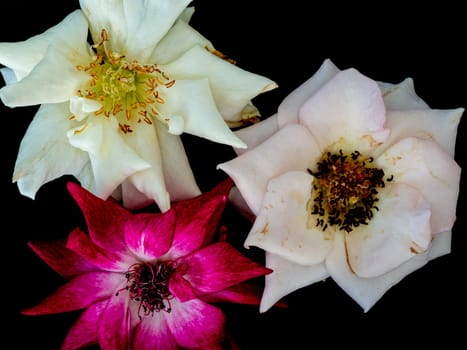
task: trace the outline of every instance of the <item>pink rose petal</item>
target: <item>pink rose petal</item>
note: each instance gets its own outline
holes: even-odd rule
[[[153,260],[161,256],[167,252],[171,246],[175,228],[176,218],[175,210],[171,209],[163,214],[139,214],[134,216],[125,223],[125,236],[126,242],[131,251],[142,260],[148,261]]]
[[[429,203],[424,199],[420,192],[410,186],[400,183],[386,186],[385,190],[380,190],[378,206],[379,210],[367,225],[361,225],[349,233],[345,234],[346,254],[350,267],[358,276],[366,278],[376,277],[384,274],[395,268],[415,255],[426,251],[432,239],[430,220],[431,212]]]
[[[325,150],[330,146],[338,143],[337,148],[343,147],[345,151],[350,152],[356,149],[363,153],[368,153],[378,145],[386,140],[390,130],[384,128],[385,118],[385,108],[380,89],[374,81],[364,76],[354,69],[348,69],[338,73],[306,102],[301,108],[299,114],[300,123],[306,126],[316,139],[321,149]],[[351,147],[346,150],[344,146]]]
[[[257,215],[259,211],[269,180],[287,171],[306,171],[306,168],[317,162],[320,157],[322,152],[317,145],[313,137],[305,127],[295,124],[291,124],[286,126],[258,146],[236,158],[218,165],[218,168],[224,171],[231,177],[242,194],[246,202],[253,212]]]
[[[219,291],[249,279],[263,275],[272,271],[259,264],[247,258],[229,244],[225,242],[222,242],[210,245],[190,255],[180,259],[178,262],[183,264],[185,261],[188,266],[188,269],[184,277],[192,284],[193,288],[201,293],[207,293]]]
[[[431,220],[432,232],[435,233],[446,231],[451,229],[456,217],[456,208],[459,191],[460,175],[461,169],[451,156],[446,151],[433,141],[420,139],[413,137],[409,137],[401,140],[391,147],[378,158],[376,160],[376,164],[384,169],[388,176],[393,175],[394,181],[407,184],[415,188],[422,193],[424,198],[430,203],[432,210]]]
[[[383,275],[373,278],[363,278],[359,277],[350,270],[346,257],[344,238],[344,234],[338,234],[335,239],[336,243],[333,250],[326,261],[326,268],[335,282],[361,306],[366,313],[391,287],[392,287],[410,273],[420,268],[428,262],[428,254],[419,254],[393,270]]]
[[[87,307],[96,302],[103,300],[113,294],[119,284],[121,284],[124,278],[123,274],[107,272],[92,272],[77,276],[54,292],[54,293],[47,297],[39,304],[21,312],[26,315],[32,315],[51,314],[77,310]]]
[[[131,215],[128,211],[121,207],[111,199],[105,201],[95,196],[77,184],[70,182],[67,188],[81,209],[85,217],[90,237],[96,244],[109,251],[122,255],[127,254],[128,250],[125,244],[123,228],[125,222]]]
[[[71,251],[77,254],[87,261],[103,270],[118,272],[125,272],[128,266],[132,264],[135,260],[130,258],[128,255],[120,256],[104,249],[98,246],[92,242],[89,235],[77,228],[71,232],[68,238],[66,246]]]
[[[98,339],[100,347],[104,350],[128,350],[130,347],[130,340],[133,323],[135,326],[139,320],[132,320],[132,313],[129,305],[132,301],[128,298],[126,294],[122,292],[117,295],[113,294],[110,298],[103,312],[98,324]]]
[[[73,350],[83,348],[97,343],[97,325],[103,311],[107,304],[107,300],[106,300],[90,305],[87,309],[83,311],[79,318],[71,328],[66,337],[62,345],[61,350]]]
[[[173,350],[178,350],[179,348],[177,342],[171,332],[167,323],[167,316],[164,312],[160,312],[148,317],[144,317],[140,323],[136,326],[134,334],[133,345],[133,349],[142,350],[152,350],[156,349]]]
[[[313,76],[303,83],[285,98],[278,107],[278,124],[280,128],[289,123],[298,123],[298,117],[301,106],[325,84],[335,76],[340,70],[327,58]]]
[[[185,255],[203,246],[212,240],[218,226],[219,221],[225,207],[227,197],[232,186],[232,180],[227,178],[216,186],[210,191],[202,195],[189,200],[181,201],[174,203],[173,207],[177,215],[177,222],[172,246],[168,255],[172,260]]]
[[[53,241],[49,242],[29,242],[28,245],[38,256],[60,275],[67,279],[69,279],[83,273],[100,270],[99,268],[82,258],[82,257],[66,247],[65,241]]]
[[[270,253],[279,255],[293,262],[306,265],[311,265],[323,262],[333,245],[332,232],[323,232],[321,227],[316,226],[316,218],[311,218],[307,204],[311,197],[313,177],[306,172],[291,171],[272,179],[269,183],[258,215],[245,242],[245,246],[257,246]]]
[[[181,303],[175,300],[172,304],[172,311],[173,317],[166,318],[171,332],[181,347],[201,349],[217,347],[224,337],[224,315],[220,309],[199,300],[194,299],[187,302]]]

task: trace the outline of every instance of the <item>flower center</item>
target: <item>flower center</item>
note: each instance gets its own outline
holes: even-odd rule
[[[341,230],[348,232],[362,224],[367,224],[373,217],[373,210],[380,210],[376,207],[378,188],[385,187],[385,181],[392,181],[392,176],[385,180],[383,169],[369,166],[373,161],[373,157],[363,157],[358,150],[350,154],[346,154],[341,150],[337,153],[326,152],[317,164],[317,170],[307,170],[314,176],[312,196],[308,204],[311,214],[317,216],[316,225],[322,227],[324,232],[328,226],[337,226]]]
[[[143,65],[135,61],[129,62],[123,55],[113,52],[105,46],[109,36],[104,28],[101,33],[101,41],[93,46],[96,51],[93,59],[88,66],[77,66],[76,68],[89,74],[91,78],[89,85],[86,89],[77,91],[78,96],[99,101],[103,106],[98,110],[93,115],[109,117],[114,115],[117,119],[122,133],[128,133],[133,131],[134,123],[144,122],[152,125],[152,117],[158,117],[160,113],[157,108],[157,104],[164,104],[164,100],[160,95],[159,87],[163,86],[169,88],[175,84],[175,80],[170,80],[168,76],[155,65]]]
[[[152,315],[156,312],[164,311],[170,313],[171,309],[170,300],[174,298],[168,287],[169,280],[176,268],[174,262],[161,262],[156,264],[136,263],[130,266],[125,276],[127,279],[127,286],[116,293],[117,297],[122,290],[127,290],[132,300],[139,302],[139,306],[138,313],[141,319],[141,313],[145,316]]]

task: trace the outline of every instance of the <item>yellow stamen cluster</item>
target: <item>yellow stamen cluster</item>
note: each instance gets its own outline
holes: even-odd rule
[[[99,101],[103,106],[93,114],[97,116],[103,116],[107,117],[114,116],[118,119],[120,129],[124,134],[132,132],[134,123],[144,122],[152,125],[152,117],[156,117],[160,114],[157,108],[157,104],[162,104],[166,101],[160,95],[159,87],[171,88],[176,80],[172,80],[154,64],[150,65],[143,65],[135,61],[129,62],[125,57],[105,47],[109,37],[104,28],[101,33],[101,41],[93,46],[96,51],[92,62],[86,66],[77,66],[76,68],[89,74],[91,78],[90,82],[86,89],[77,91],[78,96]]]
[[[380,210],[376,207],[378,188],[385,187],[384,170],[369,166],[373,161],[373,157],[364,157],[357,151],[345,155],[341,149],[338,153],[326,152],[317,165],[317,170],[307,170],[314,176],[312,196],[308,204],[311,214],[316,216],[316,226],[322,227],[324,232],[330,226],[337,226],[341,230],[348,232],[362,224],[366,225],[374,217],[373,210]],[[392,180],[392,176],[386,179],[387,182]]]

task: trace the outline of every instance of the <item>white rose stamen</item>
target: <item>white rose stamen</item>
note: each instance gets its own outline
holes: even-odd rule
[[[87,66],[78,65],[75,69],[88,73],[91,79],[87,88],[83,90],[77,90],[77,96],[84,98],[91,99],[101,103],[102,107],[93,113],[96,117],[103,115],[107,117],[114,116],[118,119],[119,129],[125,134],[133,132],[135,123],[145,122],[149,125],[153,124],[152,117],[157,117],[159,113],[154,105],[166,103],[159,90],[160,87],[170,88],[175,84],[175,80],[171,80],[167,74],[159,69],[156,64],[143,65],[135,61],[130,62],[126,60],[125,56],[111,51],[106,46],[109,36],[106,30],[102,29],[100,42],[93,46],[97,50],[92,62]]]

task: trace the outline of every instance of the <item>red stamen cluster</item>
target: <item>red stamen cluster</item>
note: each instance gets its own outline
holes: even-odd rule
[[[141,319],[141,312],[146,316],[155,314],[153,312],[165,311],[171,313],[171,306],[170,301],[173,297],[168,287],[170,277],[175,270],[175,264],[172,262],[164,262],[150,265],[146,263],[137,263],[130,266],[126,275],[128,282],[124,290],[128,290],[131,299],[140,303],[138,313]]]

